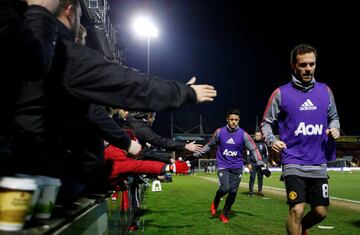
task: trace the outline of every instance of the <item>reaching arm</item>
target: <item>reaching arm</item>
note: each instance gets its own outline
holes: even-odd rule
[[[186,104],[208,101],[208,99],[202,96],[201,100],[198,100],[198,92],[190,86],[175,81],[162,79],[152,76],[141,74],[135,70],[119,64],[110,62],[103,58],[103,56],[91,49],[65,40],[67,51],[68,61],[71,61],[71,68],[67,71],[69,75],[64,82],[64,87],[70,94],[93,103],[122,108],[129,110],[150,111],[159,111],[169,109],[178,108]],[[205,93],[205,97],[212,98],[216,96],[216,92],[212,86],[206,86],[201,88],[201,93]]]
[[[130,127],[134,132],[136,136],[142,143],[146,142],[152,145],[156,146],[170,150],[184,150],[185,146],[186,143],[179,141],[175,141],[169,138],[166,138],[159,135],[152,130],[143,120],[130,117],[130,118],[127,119],[128,124]]]
[[[205,145],[199,150],[194,153],[194,156],[198,157],[203,155],[209,151],[210,151],[213,146],[217,145],[219,137],[220,129],[217,129],[212,136],[208,143]]]
[[[102,106],[94,104],[90,104],[89,110],[87,114],[87,118],[93,126],[94,125],[99,132],[103,139],[107,141],[111,144],[121,149],[127,150],[130,146],[131,139],[127,133],[121,129],[117,123],[110,117]]]
[[[87,114],[87,118],[96,128],[99,132],[103,139],[107,141],[114,146],[121,149],[126,151],[132,155],[137,155],[141,150],[141,145],[136,141],[131,139],[128,133],[125,132],[107,113],[103,107],[99,105],[91,104],[89,110]]]

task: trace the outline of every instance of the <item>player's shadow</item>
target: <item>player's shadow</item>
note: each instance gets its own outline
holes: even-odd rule
[[[354,226],[360,228],[360,221],[356,221],[352,223]]]
[[[241,215],[249,216],[252,217],[257,215],[254,214],[249,212],[243,211],[232,210],[228,215],[229,218],[233,218],[238,216]],[[222,211],[220,211],[219,210],[215,216],[210,216],[209,219],[214,219],[216,218],[217,220],[221,212]]]

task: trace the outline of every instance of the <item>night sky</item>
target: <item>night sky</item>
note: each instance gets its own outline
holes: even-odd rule
[[[307,43],[316,47],[319,52],[315,77],[318,81],[327,83],[333,91],[337,105],[343,134],[350,135],[360,135],[359,110],[360,91],[358,85],[360,62],[359,46],[360,38],[359,26],[360,18],[354,3],[348,4],[344,1],[333,3],[324,3],[320,7],[304,1],[283,5],[279,3],[254,3],[254,1],[229,1],[159,0],[155,1],[111,0],[111,15],[126,49],[125,53],[126,59],[124,64],[136,68],[145,73],[147,60],[147,46],[146,39],[137,38],[131,29],[131,19],[138,13],[148,13],[156,22],[159,29],[159,37],[151,41],[150,72],[164,79],[176,80],[184,83],[193,76],[197,77],[199,83],[207,83],[215,86],[218,92],[216,99],[211,103],[192,105],[173,111],[175,124],[183,129],[188,130],[198,124],[200,114],[202,115],[204,132],[209,134],[225,124],[225,112],[231,108],[238,108],[241,112],[240,126],[250,134],[254,133],[257,119],[261,120],[267,101],[275,88],[290,81],[290,69],[289,62],[291,49],[297,44]],[[170,111],[159,113],[154,128],[161,135],[170,136]]]

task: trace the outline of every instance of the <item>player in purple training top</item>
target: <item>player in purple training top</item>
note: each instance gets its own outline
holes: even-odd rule
[[[209,142],[198,152],[193,155],[198,156],[202,155],[209,151],[212,147],[217,146],[216,158],[217,162],[218,175],[220,183],[220,186],[211,205],[211,214],[216,216],[216,211],[221,198],[228,193],[222,213],[220,215],[220,219],[224,224],[229,222],[228,214],[231,210],[231,207],[235,201],[238,188],[240,183],[243,170],[243,151],[245,147],[254,155],[254,159],[258,159],[258,164],[262,166],[261,156],[255,144],[250,136],[242,129],[238,126],[240,119],[240,111],[236,109],[230,109],[226,116],[227,125],[216,130]],[[247,166],[251,169],[251,163]]]
[[[285,184],[289,209],[287,224],[288,234],[306,234],[307,230],[324,219],[328,213],[329,199],[327,167],[326,163],[335,159],[335,145],[334,140],[340,136],[340,125],[337,111],[333,95],[329,87],[325,84],[315,81],[314,74],[316,66],[317,52],[315,48],[306,44],[302,44],[295,47],[291,53],[291,66],[293,70],[292,79],[288,84],[281,86],[274,91],[270,98],[264,113],[261,129],[265,137],[267,144],[271,146],[274,151],[281,153],[282,174]],[[274,122],[278,122],[279,140],[273,133]],[[311,209],[304,217],[304,209],[307,202],[311,205]]]

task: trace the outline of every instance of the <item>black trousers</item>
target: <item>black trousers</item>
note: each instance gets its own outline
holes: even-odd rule
[[[261,166],[257,166],[256,163],[251,163],[252,167],[252,169],[250,173],[249,188],[249,193],[253,193],[254,184],[255,182],[256,176],[257,174],[258,180],[258,192],[261,192],[263,187],[263,175],[261,171]]]

